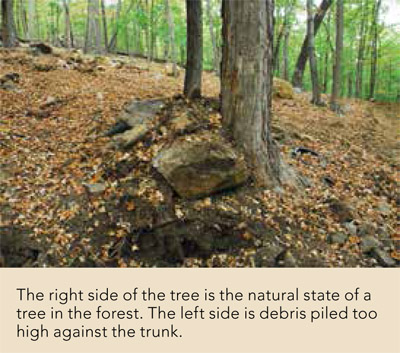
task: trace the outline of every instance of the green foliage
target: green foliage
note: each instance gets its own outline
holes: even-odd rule
[[[165,9],[165,0],[121,0],[122,5],[119,18],[117,15],[119,0],[104,0],[109,41],[116,29],[118,33],[117,51],[148,55],[150,45],[153,58],[164,59],[169,49],[169,30]],[[364,36],[366,45],[363,57],[362,92],[363,99],[369,97],[369,90],[371,58],[372,25],[374,9],[377,0],[362,0],[354,2],[345,2],[345,22],[341,94],[345,96],[354,91],[357,57],[361,38],[362,14],[367,13]],[[379,36],[378,47],[378,59],[375,98],[381,100],[394,101],[399,99],[400,91],[400,27],[383,23],[383,16],[389,9],[383,5],[380,12],[378,27]],[[306,22],[304,0],[275,0],[275,41],[284,22],[286,13],[290,31],[288,56],[290,77],[291,77],[305,36]],[[335,6],[332,6],[317,34],[315,42],[319,69],[320,84],[327,89],[326,93],[330,93],[332,76],[333,54],[335,43]],[[38,37],[46,41],[57,41],[65,32],[63,0],[36,0],[35,32]],[[204,68],[212,71],[214,53],[209,28],[210,21],[213,25],[218,51],[221,47],[221,0],[211,0],[211,18],[206,9],[206,2],[203,0],[204,54]],[[178,62],[185,65],[186,47],[186,15],[185,2],[181,0],[169,0],[174,22],[174,35]],[[85,39],[87,16],[87,0],[68,0],[75,46],[83,47]],[[283,37],[279,49],[278,62],[275,72],[275,76],[283,76]],[[23,12],[18,8],[16,12],[18,31],[23,32],[20,16]],[[311,89],[310,77],[307,69],[304,76],[304,88]],[[104,39],[102,35],[103,47],[105,47]],[[103,33],[103,24],[100,29]]]

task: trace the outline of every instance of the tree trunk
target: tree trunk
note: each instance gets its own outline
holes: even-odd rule
[[[365,0],[365,3],[362,3],[361,11],[363,12],[362,17],[359,36],[360,37],[359,42],[356,71],[355,96],[358,98],[361,98],[362,94],[363,72],[364,56],[366,36],[366,32],[368,13],[368,0]]]
[[[272,23],[273,10],[272,1],[268,0],[249,0],[245,1],[225,0],[223,4],[223,46],[221,79],[222,93],[222,109],[223,123],[226,129],[231,132],[238,146],[242,149],[251,168],[258,184],[271,186],[280,180],[280,160],[278,151],[272,140],[270,130],[271,107],[272,71],[272,35],[268,29],[274,27],[268,25]]]
[[[335,62],[333,68],[333,72],[332,91],[330,103],[331,109],[335,111],[339,111],[340,107],[338,103],[338,98],[340,94],[341,86],[341,72],[343,44],[344,19],[343,8],[343,0],[337,0],[336,13],[336,39]]]
[[[169,52],[171,55],[170,59],[173,65],[172,69],[173,71],[173,76],[176,77],[178,76],[177,65],[176,52],[175,35],[174,22],[171,9],[170,8],[169,0],[165,0],[165,6],[168,24],[169,32],[169,44],[170,49]]]
[[[202,75],[203,45],[202,24],[202,2],[197,0],[186,0],[187,12],[187,61],[184,86],[184,92],[185,96],[191,99],[201,97]]]
[[[101,53],[101,38],[100,21],[99,0],[88,0],[88,11],[86,32],[85,53],[94,52],[98,54]]]
[[[376,76],[377,69],[378,49],[378,27],[379,13],[381,4],[381,0],[377,0],[377,2],[375,5],[375,10],[373,26],[373,38],[372,42],[371,61],[370,87],[369,98],[369,99],[373,99],[374,97],[375,92]]]
[[[300,53],[298,57],[293,76],[292,81],[293,86],[296,87],[301,88],[302,86],[304,70],[308,59],[308,44],[309,40],[307,34],[304,40]],[[332,4],[332,0],[323,0],[314,18],[314,36],[316,35],[323,20],[327,11]]]
[[[101,0],[101,5],[102,19],[103,27],[104,45],[105,51],[107,54],[108,50],[108,36],[107,21],[107,17],[104,0]]]
[[[68,0],[63,0],[64,11],[65,25],[65,44],[66,48],[70,49],[73,43],[72,38],[72,31],[71,24],[69,7]]]
[[[35,0],[28,0],[28,8],[27,35],[30,40],[34,39],[35,37]]]
[[[17,39],[15,26],[14,17],[13,0],[1,0],[2,20],[2,39],[4,47],[14,47],[18,45],[18,41]]]
[[[307,0],[307,27],[308,47],[308,51],[310,70],[311,74],[312,88],[312,98],[311,102],[316,105],[322,105],[321,96],[318,77],[317,62],[315,54],[314,33],[313,8],[312,10],[313,4],[313,0]]]
[[[287,82],[289,79],[289,43],[290,31],[290,27],[288,24],[285,29],[284,41],[283,50],[283,77]]]
[[[214,30],[213,16],[212,15],[211,0],[206,0],[207,8],[207,13],[209,21],[209,29],[212,46],[213,54],[213,64],[214,70],[217,74],[219,77],[220,71],[220,61],[216,41]]]
[[[117,43],[118,33],[119,27],[119,22],[122,6],[122,1],[120,0],[118,0],[116,16],[115,21],[114,31],[110,40],[110,42],[108,45],[108,51],[111,52],[115,51]],[[130,8],[127,10],[130,11]]]

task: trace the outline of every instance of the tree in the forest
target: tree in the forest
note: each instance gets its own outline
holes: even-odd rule
[[[13,0],[1,0],[2,20],[1,34],[4,47],[15,47],[18,43],[16,32],[14,19]]]
[[[177,66],[175,36],[175,30],[172,12],[170,7],[169,0],[165,0],[165,9],[168,23],[169,43],[170,51],[169,51],[172,64],[173,76],[176,77],[178,76]]]
[[[317,62],[315,53],[314,34],[313,8],[313,0],[307,0],[307,28],[308,48],[308,52],[310,71],[311,75],[312,87],[312,97],[311,102],[316,105],[322,105],[321,95],[318,77]]]
[[[301,88],[303,83],[303,76],[306,65],[308,59],[309,47],[309,39],[307,34],[303,42],[300,53],[297,60],[293,76],[292,82],[293,86]],[[314,26],[313,27],[314,36],[316,35],[323,20],[327,11],[332,4],[332,0],[323,0],[318,9],[315,15],[313,22]]]
[[[212,10],[211,0],[206,0],[207,9],[207,13],[209,24],[209,29],[212,48],[213,60],[213,67],[215,72],[219,75],[220,69],[220,63],[219,52],[217,47],[216,38],[214,30],[214,21],[213,17]]]
[[[340,107],[338,101],[340,93],[341,85],[341,77],[342,57],[343,41],[344,17],[343,0],[337,0],[336,13],[336,39],[335,60],[333,68],[332,92],[331,94],[330,105],[331,109],[335,111],[339,111]]]
[[[201,96],[202,76],[203,46],[202,2],[197,0],[186,0],[187,22],[187,61],[184,85],[184,93],[187,98],[197,98]]]
[[[371,61],[370,78],[370,82],[369,99],[373,99],[375,93],[376,75],[377,71],[378,51],[378,27],[379,15],[381,4],[381,0],[377,0],[374,6],[374,14],[372,26],[372,30],[371,51]]]
[[[101,53],[101,38],[100,17],[100,13],[99,0],[88,0],[87,17],[86,31],[85,46],[84,50],[86,53],[91,52]]]
[[[279,153],[271,137],[270,126],[271,115],[272,63],[272,35],[269,31],[272,27],[273,6],[271,0],[250,0],[246,1],[226,0],[223,3],[223,46],[221,79],[222,93],[222,110],[223,122],[226,129],[231,132],[237,144],[243,151],[257,181],[260,185],[272,185],[280,179],[280,162]]]

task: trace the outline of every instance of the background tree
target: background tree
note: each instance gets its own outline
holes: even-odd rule
[[[297,60],[293,76],[292,83],[294,87],[302,87],[303,80],[303,76],[308,57],[309,49],[309,39],[307,35],[306,35],[303,42],[300,53]],[[327,11],[332,4],[332,0],[323,0],[320,6],[317,11],[313,21],[314,24],[313,29],[314,37],[318,32],[319,28],[324,18]]]
[[[337,0],[336,13],[336,39],[335,62],[333,68],[332,92],[331,96],[330,105],[332,110],[337,111],[339,110],[338,98],[340,94],[341,82],[341,67],[343,43],[343,0]]]
[[[237,144],[243,149],[247,160],[253,168],[254,176],[260,185],[272,185],[280,179],[280,161],[278,151],[272,140],[270,132],[270,118],[272,70],[272,34],[268,30],[268,23],[272,23],[273,9],[272,1],[260,0],[237,1],[233,0],[224,0],[223,5],[223,44],[221,84],[222,88],[222,113],[224,126],[231,132]]]
[[[202,2],[197,0],[186,0],[187,14],[187,58],[186,71],[184,85],[184,93],[187,98],[197,98],[201,96],[202,76],[203,46],[203,41],[202,10]]]
[[[18,43],[15,26],[14,17],[14,10],[13,6],[14,4],[13,0],[1,0],[2,20],[2,29],[1,34],[4,47],[15,47]]]
[[[307,28],[308,48],[308,52],[310,69],[312,85],[312,97],[311,102],[316,105],[322,105],[320,89],[318,77],[317,62],[315,53],[314,36],[314,32],[313,9],[313,0],[307,0]]]

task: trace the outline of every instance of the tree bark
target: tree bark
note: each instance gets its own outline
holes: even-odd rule
[[[331,109],[334,111],[339,111],[340,107],[338,103],[338,98],[340,94],[341,86],[341,72],[343,44],[344,19],[343,8],[343,0],[337,0],[336,13],[336,39],[335,62],[333,68],[333,72],[332,91],[330,103]]]
[[[308,36],[306,35],[305,39],[304,39],[300,53],[298,57],[293,76],[292,81],[293,86],[296,87],[301,88],[302,86],[304,70],[308,59]],[[314,36],[316,35],[323,20],[327,11],[332,4],[332,0],[323,0],[314,18]]]
[[[371,61],[370,85],[369,99],[373,99],[374,97],[375,92],[376,76],[377,71],[378,51],[378,29],[379,13],[381,5],[381,0],[377,0],[376,4],[375,5],[375,10],[373,26],[373,38],[372,42]]]
[[[364,56],[367,26],[368,10],[368,0],[364,0],[366,2],[361,4],[362,17],[361,21],[359,37],[360,37],[359,42],[356,70],[355,94],[356,98],[361,98],[362,94],[363,74],[364,60]]]
[[[219,77],[220,71],[220,64],[219,53],[217,48],[216,39],[214,31],[214,26],[212,13],[211,0],[206,0],[207,9],[207,13],[209,21],[209,29],[212,46],[213,54],[213,64],[214,70],[217,74]]]
[[[172,63],[173,76],[176,77],[178,76],[177,65],[176,52],[175,35],[174,22],[172,12],[170,7],[169,0],[165,0],[165,6],[168,24],[169,32],[169,45],[170,49],[168,52],[171,54],[170,59]]]
[[[223,46],[221,79],[222,91],[222,113],[224,127],[231,132],[238,146],[242,149],[251,168],[258,184],[271,186],[280,180],[280,160],[278,151],[272,140],[270,130],[271,107],[272,71],[272,35],[268,29],[273,28],[272,23],[273,10],[272,1],[268,0],[250,0],[246,1],[227,0],[223,1]]]
[[[184,86],[184,95],[189,98],[198,98],[201,96],[202,78],[203,43],[202,26],[202,2],[197,0],[186,0],[187,14],[187,61]]]
[[[85,49],[85,53],[94,52],[98,54],[101,53],[101,36],[100,21],[100,17],[99,0],[88,0],[88,11],[86,33]]]
[[[318,77],[317,62],[315,54],[314,32],[313,9],[312,11],[313,4],[313,0],[307,0],[307,27],[308,47],[308,51],[310,70],[311,74],[312,88],[312,98],[311,102],[316,105],[322,105],[321,96]]]
[[[108,50],[108,36],[107,21],[107,17],[105,5],[104,0],[101,0],[101,5],[102,19],[103,27],[104,45],[105,51],[107,54]]]
[[[30,40],[34,39],[35,35],[35,0],[28,0],[28,14],[27,29],[27,33],[28,37]]]
[[[2,20],[2,39],[4,47],[14,47],[18,45],[18,43],[15,26],[14,17],[13,0],[1,0]]]

